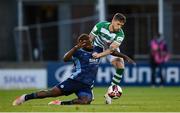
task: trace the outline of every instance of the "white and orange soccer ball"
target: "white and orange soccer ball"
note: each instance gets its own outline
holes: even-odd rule
[[[118,85],[111,85],[108,89],[108,96],[112,98],[113,99],[117,99],[121,97],[122,93],[122,88]]]

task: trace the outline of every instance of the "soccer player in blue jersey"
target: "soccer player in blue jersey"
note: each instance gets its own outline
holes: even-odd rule
[[[99,62],[100,58],[96,59],[92,56],[93,51],[101,52],[102,51],[101,48],[97,48],[92,46],[89,35],[85,34],[83,34],[79,36],[78,40],[78,44],[65,54],[64,59],[65,62],[72,61],[74,64],[73,72],[71,76],[66,80],[63,82],[58,84],[51,89],[47,90],[45,90],[29,94],[25,94],[21,96],[14,100],[13,105],[20,105],[26,101],[33,99],[40,99],[50,97],[54,97],[68,95],[75,93],[78,96],[75,99],[67,101],[61,101],[57,100],[49,102],[49,104],[62,105],[82,104],[90,104],[92,100],[93,96],[92,92],[91,91],[94,84],[95,78],[96,80],[96,75],[98,70]],[[116,53],[116,56],[126,57],[128,56],[118,53]]]
[[[94,59],[92,56],[93,47],[89,39],[89,35],[85,34],[82,34],[78,39],[78,44],[65,54],[64,59],[65,62],[70,61],[72,61],[74,64],[73,72],[71,76],[66,80],[63,82],[58,84],[51,89],[37,92],[29,94],[25,94],[17,98],[13,103],[13,105],[19,105],[25,102],[26,101],[33,99],[40,99],[48,97],[54,97],[68,95],[75,93],[76,94],[78,98],[68,101],[60,101],[58,100],[50,102],[49,104],[69,105],[74,104],[90,104],[92,100],[92,91],[91,93],[92,86],[94,83],[98,69],[99,61],[101,59]]]

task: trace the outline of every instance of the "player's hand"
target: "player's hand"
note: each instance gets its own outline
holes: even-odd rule
[[[79,49],[80,48],[81,48],[85,46],[87,41],[85,39],[84,41],[80,41],[75,47]]]
[[[92,54],[93,58],[97,58],[95,59],[100,58],[100,55],[96,52],[95,52]]]

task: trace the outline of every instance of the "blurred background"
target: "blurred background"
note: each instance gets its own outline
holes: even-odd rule
[[[50,87],[63,80],[70,74],[72,66],[63,63],[62,58],[64,54],[76,44],[76,39],[81,33],[85,33],[89,34],[95,24],[100,21],[111,21],[113,15],[118,12],[123,13],[127,18],[127,22],[123,28],[125,35],[125,39],[120,47],[122,52],[133,58],[137,62],[137,66],[134,66],[127,64],[125,75],[122,82],[122,85],[143,85],[151,86],[151,69],[149,64],[150,60],[150,42],[156,34],[161,33],[164,39],[167,43],[168,50],[171,56],[169,61],[167,62],[162,71],[165,82],[163,85],[173,85],[180,86],[180,48],[179,44],[180,40],[180,1],[178,0],[1,0],[0,3],[0,88],[6,89],[13,88],[25,88],[29,87],[42,88]],[[102,86],[110,84],[111,77],[114,70],[110,64],[104,60],[103,60],[97,76],[97,80],[96,84]],[[160,77],[157,75],[156,79],[157,83],[160,83]]]

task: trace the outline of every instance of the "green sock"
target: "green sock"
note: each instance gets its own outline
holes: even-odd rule
[[[118,85],[120,82],[122,78],[122,76],[124,72],[124,68],[120,68],[122,69],[116,69],[116,72],[112,79],[111,84],[112,85]]]

